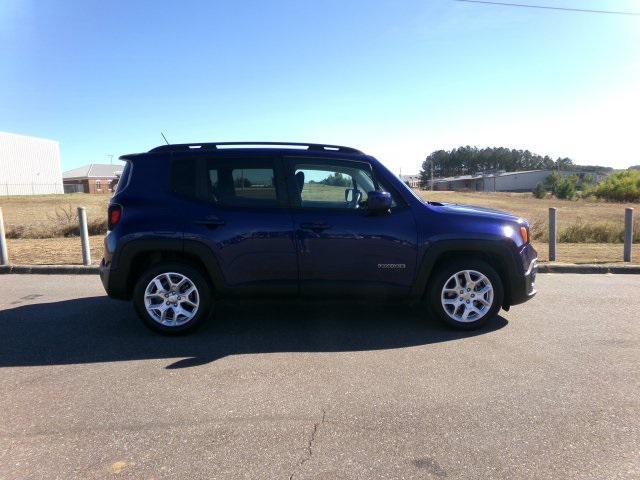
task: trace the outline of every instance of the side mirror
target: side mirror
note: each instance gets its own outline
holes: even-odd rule
[[[367,208],[372,213],[383,213],[388,212],[392,205],[392,198],[390,193],[386,192],[372,191],[368,193]]]

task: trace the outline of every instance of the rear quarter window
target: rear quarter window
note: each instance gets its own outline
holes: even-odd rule
[[[175,193],[192,198],[196,198],[197,194],[197,175],[196,160],[193,158],[188,158],[184,159],[177,159],[172,162],[171,179],[172,189]]]
[[[121,175],[117,183],[114,193],[114,195],[124,190],[127,186],[130,180],[131,176],[132,169],[133,167],[131,162],[127,161],[124,167]]]

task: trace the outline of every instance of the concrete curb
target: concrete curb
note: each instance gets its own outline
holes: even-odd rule
[[[603,274],[607,273],[618,274],[640,274],[640,265],[610,265],[588,264],[573,264],[551,263],[538,263],[538,273],[569,273],[592,274]]]
[[[538,273],[566,273],[599,274],[609,273],[618,274],[640,274],[640,265],[614,265],[582,264],[542,263],[538,263]],[[98,274],[100,269],[96,266],[64,265],[12,265],[8,266],[0,266],[0,274],[65,274],[69,275],[86,274]]]
[[[87,274],[98,274],[100,269],[96,266],[64,265],[10,265],[8,266],[0,266],[0,274],[64,274],[68,275]]]

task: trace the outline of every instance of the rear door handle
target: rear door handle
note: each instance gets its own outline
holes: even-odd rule
[[[202,225],[211,228],[215,228],[219,226],[225,225],[225,221],[218,218],[206,218],[208,219],[199,220],[195,221],[195,224],[200,225]]]
[[[311,223],[310,222],[306,223],[302,223],[300,224],[300,228],[304,230],[310,230],[316,232],[320,232],[322,231],[330,228],[330,225],[324,222],[315,222]]]

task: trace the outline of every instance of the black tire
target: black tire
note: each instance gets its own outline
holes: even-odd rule
[[[502,306],[504,295],[504,290],[502,281],[495,269],[482,260],[471,259],[467,260],[457,259],[446,263],[438,267],[438,271],[434,273],[429,283],[427,298],[430,309],[440,320],[457,329],[464,330],[473,330],[481,327],[486,323],[496,317]],[[441,301],[441,295],[446,283],[455,273],[467,270],[478,272],[487,278],[493,288],[493,296],[490,306],[484,306],[477,300],[469,299],[475,306],[482,306],[483,310],[482,316],[476,320],[460,321],[452,317],[445,309]],[[461,304],[460,307],[449,307],[454,313],[462,311],[465,306]],[[472,313],[475,317],[480,314]]]
[[[182,334],[193,331],[205,320],[209,317],[212,305],[212,300],[211,287],[202,274],[195,268],[189,265],[175,262],[167,262],[153,266],[142,274],[136,283],[133,294],[133,304],[138,315],[145,325],[149,328],[157,332],[170,335],[175,334]],[[196,313],[191,319],[179,325],[173,326],[162,324],[155,320],[147,310],[145,303],[145,292],[147,287],[156,276],[169,272],[176,273],[187,277],[193,284],[197,290],[199,301]]]

